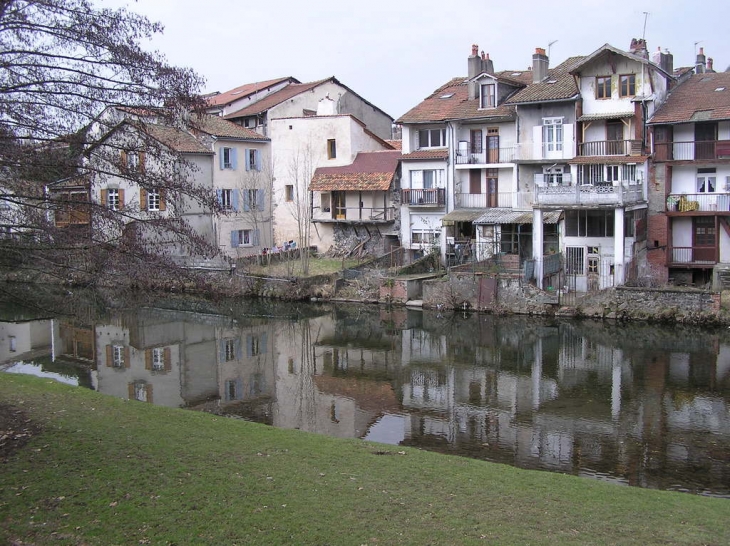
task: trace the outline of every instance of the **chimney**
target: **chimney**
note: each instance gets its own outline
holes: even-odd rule
[[[492,61],[490,58],[488,52],[486,55],[482,50],[481,70],[482,74],[484,72],[494,75],[494,66]]]
[[[477,44],[472,44],[471,54],[468,58],[468,79],[471,80],[482,72],[482,59],[479,57]],[[470,82],[468,84],[468,96],[471,101],[477,97],[477,86],[476,82]]]
[[[673,56],[666,48],[664,53],[661,52],[661,48],[659,46],[657,50],[652,56],[652,62],[657,65],[669,74],[673,74]]]
[[[705,68],[706,58],[702,47],[700,47],[699,52],[696,57],[695,70],[696,73],[705,73]]]
[[[648,60],[649,58],[649,54],[647,48],[646,41],[643,39],[637,39],[635,38],[631,40],[629,51],[634,54],[642,57]]]
[[[713,59],[711,58],[707,58],[706,67],[706,71],[709,73],[713,73],[715,72],[713,68]]]
[[[532,60],[532,69],[533,83],[538,83],[544,81],[548,75],[549,61],[544,48],[536,48]]]

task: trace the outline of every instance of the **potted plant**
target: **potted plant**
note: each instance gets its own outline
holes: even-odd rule
[[[670,211],[676,211],[679,200],[675,195],[669,195],[667,198],[667,210]]]

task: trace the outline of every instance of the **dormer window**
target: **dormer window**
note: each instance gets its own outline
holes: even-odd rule
[[[487,84],[482,84],[480,87],[480,108],[484,109],[487,108],[492,108],[496,107],[496,84],[492,83]]]
[[[417,131],[419,140],[418,145],[419,149],[425,148],[446,147],[446,133],[445,129],[426,129]]]

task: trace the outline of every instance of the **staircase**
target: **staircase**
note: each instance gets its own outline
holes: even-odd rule
[[[730,290],[730,264],[719,264],[714,267],[713,276],[713,289],[723,291]]]

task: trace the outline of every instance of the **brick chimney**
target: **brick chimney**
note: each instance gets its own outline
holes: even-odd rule
[[[706,67],[706,71],[710,73],[714,73],[715,72],[713,68],[713,59],[711,58],[707,58]]]
[[[543,81],[548,77],[549,59],[544,48],[536,48],[532,58],[532,69],[533,83],[538,83]]]
[[[643,38],[638,39],[634,38],[631,41],[629,51],[633,54],[643,57],[648,60],[649,59],[649,55],[646,42]]]
[[[483,50],[479,56],[479,49],[477,44],[472,44],[471,54],[468,58],[468,78],[471,80],[480,74],[485,73],[494,74],[494,65],[488,54],[484,54]],[[479,94],[479,90],[478,83],[470,81],[468,85],[468,96],[470,100],[478,98]]]
[[[652,62],[657,65],[669,74],[673,74],[673,55],[669,51],[665,49],[665,52],[662,53],[660,47],[658,47],[656,52],[652,56]]]
[[[702,47],[700,47],[699,52],[696,57],[695,70],[696,73],[704,73],[705,71],[706,58]]]

